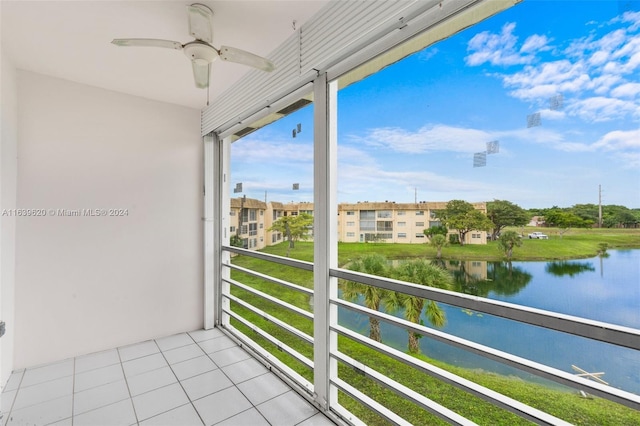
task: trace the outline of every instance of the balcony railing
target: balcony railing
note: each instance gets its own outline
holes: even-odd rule
[[[284,377],[297,386],[302,393],[336,419],[351,424],[365,423],[345,405],[344,400],[355,401],[385,421],[397,424],[411,424],[402,414],[391,410],[378,398],[367,394],[367,387],[348,378],[365,379],[413,404],[428,413],[453,424],[475,424],[458,413],[380,371],[380,365],[356,355],[347,348],[353,343],[375,355],[385,357],[403,368],[411,368],[414,375],[429,376],[465,392],[474,400],[480,399],[521,418],[539,424],[571,424],[564,420],[439,367],[367,337],[340,324],[338,316],[350,312],[407,330],[570,388],[623,405],[633,410],[640,410],[640,396],[577,376],[543,364],[480,344],[353,303],[332,294],[325,302],[329,316],[326,326],[337,345],[314,341],[312,322],[316,317],[310,303],[299,301],[314,298],[314,293],[307,283],[295,283],[260,272],[261,267],[250,268],[238,265],[234,260],[223,265],[224,271],[221,286],[222,309],[221,326],[233,336],[260,356]],[[434,301],[625,348],[640,351],[640,330],[513,304],[409,283],[337,268],[328,270],[331,277]],[[292,269],[308,276],[315,271],[312,263],[231,247],[223,247],[224,251],[238,255],[234,259],[245,257],[253,264],[277,265],[277,270]],[[327,380],[331,396],[328,401],[319,402],[314,391],[317,380]],[[313,345],[322,345],[327,354],[328,366],[316,365],[313,358]],[[285,301],[276,296],[282,289],[293,290],[301,299]],[[268,284],[259,289],[256,282]],[[294,316],[281,316],[286,311]],[[318,372],[324,373],[325,377],[318,377]]]

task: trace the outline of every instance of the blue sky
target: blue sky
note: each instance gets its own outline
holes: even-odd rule
[[[507,199],[526,208],[560,206],[598,202],[598,185],[602,185],[602,203],[640,207],[640,10],[634,1],[526,1],[515,7],[409,57],[338,92],[338,137],[339,151],[338,196],[340,202],[373,201],[413,202],[415,198],[428,201]],[[232,150],[232,183],[241,182],[248,197],[277,201],[313,201],[312,107],[307,107],[234,143]],[[474,167],[474,154],[485,152],[490,141],[499,141],[499,153],[487,154],[485,167]],[[527,127],[527,115],[540,114],[540,126]],[[292,131],[300,122],[303,131],[293,138]],[[291,190],[293,182],[301,184],[298,191]],[[561,101],[561,105],[552,106],[551,99]]]

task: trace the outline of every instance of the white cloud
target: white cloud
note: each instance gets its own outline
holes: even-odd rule
[[[595,147],[608,151],[631,150],[636,149],[640,154],[640,129],[637,130],[625,131],[618,130],[607,133],[594,144]]]
[[[391,200],[399,202],[408,202],[414,199],[414,188],[419,188],[422,193],[426,192],[430,194],[441,193],[447,193],[446,197],[450,197],[452,193],[458,193],[473,194],[474,198],[480,193],[490,193],[494,188],[483,183],[467,179],[458,179],[427,171],[407,171],[389,170],[379,166],[369,165],[365,166],[340,162],[338,173],[338,184],[339,198],[348,201],[370,201]]]
[[[494,139],[490,133],[481,130],[449,126],[440,124],[425,126],[414,132],[399,128],[379,128],[369,130],[365,136],[351,138],[368,145],[386,148],[397,152],[416,153],[422,153],[430,151],[449,151],[469,153],[481,151],[486,148],[486,143]]]
[[[541,116],[542,120],[562,120],[566,117],[566,113],[562,110],[558,110],[544,109],[545,110],[540,110],[539,112]]]
[[[231,154],[234,161],[240,161],[252,163],[266,162],[273,163],[313,163],[313,146],[308,143],[294,143],[286,141],[282,141],[253,138],[249,136],[232,144]]]
[[[614,156],[619,163],[623,164],[624,168],[631,169],[636,169],[634,170],[640,169],[640,151],[635,152],[628,152],[616,153]]]
[[[437,54],[439,52],[438,48],[432,46],[427,49],[424,50],[419,53],[419,59],[423,61],[427,61]]]
[[[640,95],[640,83],[625,83],[615,88],[611,91],[611,95],[617,98],[632,98]]]
[[[606,74],[600,76],[593,79],[587,87],[592,90],[596,94],[601,95],[605,95],[610,91],[612,86],[616,84],[622,80],[622,76],[611,74]]]
[[[627,22],[631,24],[629,27],[630,32],[631,31],[635,31],[639,29],[640,29],[640,11],[634,12],[630,11],[623,13],[622,20],[623,22]]]
[[[621,118],[627,115],[640,115],[640,106],[632,102],[608,97],[596,96],[580,100],[573,103],[567,107],[567,113],[578,117],[588,122],[602,122],[611,120]]]
[[[547,41],[546,36],[539,36],[535,35],[528,38],[520,52],[516,49],[517,37],[513,35],[516,23],[507,23],[503,26],[500,34],[493,34],[487,31],[476,34],[469,42],[467,46],[467,51],[471,53],[464,59],[468,65],[475,66],[488,62],[492,65],[512,65],[529,63],[535,58],[531,55],[524,55],[520,53],[528,53],[542,48]]]
[[[520,49],[520,52],[525,53],[534,53],[538,51],[550,50],[549,44],[550,40],[544,35],[539,35],[535,34],[528,37],[525,41]]]
[[[548,62],[535,66],[526,66],[522,71],[509,75],[503,76],[503,83],[508,88],[515,88],[508,93],[517,98],[529,101],[543,99],[545,100],[559,93],[578,92],[587,86],[592,83],[589,76],[585,71],[583,63],[572,63],[568,60],[557,60],[559,61]]]
[[[562,51],[556,50],[550,53],[555,58],[535,65],[522,60],[523,69],[515,73],[501,75],[502,81],[510,96],[533,104],[534,108],[546,108],[550,97],[559,94],[565,95],[565,116],[573,116],[592,123],[632,117],[636,120],[640,115],[640,101],[637,97],[639,84],[637,77],[629,78],[640,69],[640,34],[633,34],[640,26],[640,13],[627,13],[605,24],[623,26],[602,33],[603,26],[588,36],[571,40],[568,47]],[[533,35],[528,37],[520,51],[527,52],[534,49],[545,50],[549,43],[545,36]],[[513,36],[514,24],[503,27],[501,38],[511,37],[511,45],[515,45],[517,39]],[[548,119],[561,119],[562,115],[546,113]],[[499,37],[487,33],[480,33],[484,36],[481,40]]]

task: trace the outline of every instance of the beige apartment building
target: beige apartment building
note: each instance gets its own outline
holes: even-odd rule
[[[446,207],[447,202],[398,203],[386,201],[384,202],[369,202],[343,203],[338,205],[338,239],[342,242],[379,242],[417,244],[429,242],[423,230],[441,224],[435,212]],[[282,242],[284,237],[281,233],[268,231],[274,221],[283,216],[295,216],[302,213],[313,214],[314,206],[311,202],[291,203],[267,202],[243,197],[231,199],[230,236],[235,235],[242,239],[244,248],[257,249]],[[487,244],[487,233],[483,231],[473,231],[466,234],[465,244]],[[472,203],[475,208],[486,214],[486,202]],[[454,230],[450,234],[457,234]]]
[[[446,207],[447,202],[437,202],[399,203],[386,201],[384,202],[360,202],[353,204],[343,203],[338,206],[338,223],[339,241],[346,242],[367,242],[378,241],[394,243],[420,244],[429,241],[425,235],[424,230],[441,224],[435,212]],[[473,231],[466,235],[465,244],[486,244],[487,240],[485,231]],[[486,214],[486,203],[472,203],[475,208]]]

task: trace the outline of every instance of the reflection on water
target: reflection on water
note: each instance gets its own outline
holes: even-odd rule
[[[464,293],[640,329],[640,250],[610,250],[610,257],[557,262],[484,262],[478,261],[440,262],[456,277],[456,291]],[[448,320],[442,331],[572,373],[571,365],[577,365],[588,371],[605,371],[603,378],[614,387],[640,394],[640,356],[639,352],[504,319],[452,306],[441,304]],[[420,342],[422,352],[426,355],[449,363],[471,368],[480,368],[506,374],[515,374],[527,378],[532,376],[424,337]],[[384,323],[381,330],[384,342],[398,349],[407,350],[407,331]],[[367,317],[341,310],[339,323],[367,335]]]
[[[595,268],[592,263],[588,262],[564,261],[556,261],[548,263],[545,269],[547,273],[557,276],[566,276],[573,277],[587,271],[595,271]]]
[[[450,261],[439,264],[452,272],[455,280],[455,291],[476,296],[487,297],[491,294],[506,296],[515,295],[528,285],[532,278],[531,274],[525,271],[522,267],[514,266],[512,262],[461,261]]]

